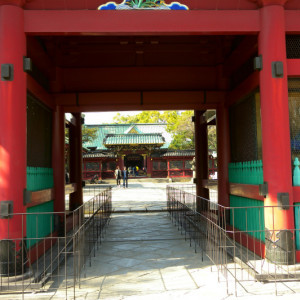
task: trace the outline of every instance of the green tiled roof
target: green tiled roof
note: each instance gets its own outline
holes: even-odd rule
[[[92,128],[97,128],[96,137],[92,142],[84,143],[84,148],[94,147],[98,150],[106,150],[107,148],[103,143],[104,138],[109,134],[118,135],[129,135],[134,134],[132,135],[155,134],[161,134],[165,138],[165,142],[161,148],[167,149],[172,140],[170,134],[166,132],[166,124],[105,124],[101,125],[86,125],[87,127]]]
[[[154,145],[152,144],[157,144],[161,145],[165,143],[165,140],[161,133],[160,135],[159,133],[155,134],[147,133],[149,134],[109,134],[104,138],[103,143],[104,145],[108,147],[111,145],[127,145],[148,144]]]

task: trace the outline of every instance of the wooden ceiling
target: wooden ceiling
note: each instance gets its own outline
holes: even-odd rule
[[[233,71],[238,68],[257,51],[257,36],[253,35],[248,36],[230,35],[192,35],[188,36],[27,36],[27,56],[32,58],[35,71],[32,75],[38,82],[51,92],[87,92],[116,91],[197,90],[218,90],[223,79],[227,80]]]
[[[241,36],[151,36],[124,36],[120,37],[116,36],[105,37],[101,36],[45,36],[36,38],[42,48],[55,66],[62,68],[72,68],[77,67],[81,68],[106,67],[123,67],[146,66],[214,66],[222,62],[226,59],[241,40]]]

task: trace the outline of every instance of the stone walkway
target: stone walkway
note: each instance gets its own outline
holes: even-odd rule
[[[88,299],[150,299],[154,298],[167,299],[176,299],[190,297],[194,298],[200,296],[199,289],[204,286],[204,282],[209,278],[201,272],[207,272],[211,264],[207,257],[203,256],[200,250],[195,254],[194,243],[190,248],[190,244],[171,221],[169,215],[166,211],[166,195],[165,184],[147,182],[147,183],[131,183],[127,189],[113,187],[113,215],[103,243],[96,256],[92,260],[92,267],[86,269],[86,279],[82,281],[81,286],[82,294],[79,296]],[[222,294],[219,290],[211,291],[211,299],[215,299],[216,292]],[[213,277],[217,274],[209,272]],[[98,287],[93,290],[91,286]]]
[[[142,183],[130,183],[128,189],[113,187],[113,206],[114,212],[106,233],[104,240],[91,259],[91,266],[87,266],[82,273],[80,289],[77,285],[75,291],[71,282],[67,291],[59,285],[56,291],[22,295],[24,299],[74,299],[74,290],[76,299],[197,299],[235,299],[234,291],[235,283],[233,278],[228,278],[228,296],[226,282],[222,275],[218,273],[215,266],[211,266],[211,261],[198,249],[196,254],[193,242],[190,248],[190,243],[172,222],[166,209],[166,184],[160,183],[146,182]],[[238,299],[259,299],[263,300],[276,299],[274,294],[275,288],[274,284],[264,284],[251,281],[241,286],[237,284],[237,293]],[[300,282],[277,284],[280,295],[277,299],[300,299]],[[0,296],[1,299],[23,299],[20,295]],[[71,266],[73,262],[68,262]]]
[[[113,187],[113,215],[103,243],[96,255],[92,260],[92,267],[86,269],[86,279],[82,280],[81,290],[77,290],[76,295],[83,299],[199,299],[235,299],[235,282],[232,278],[228,278],[228,287],[225,279],[211,263],[207,256],[203,255],[200,248],[195,254],[194,243],[190,244],[171,221],[169,215],[166,211],[166,183],[157,183],[147,182],[130,184],[128,189]],[[243,288],[237,284],[237,298],[242,299],[261,299],[266,300],[275,298],[275,283],[262,284],[264,283],[250,282],[243,282]],[[300,299],[300,285],[297,281],[292,283],[276,284],[280,295],[277,299]]]

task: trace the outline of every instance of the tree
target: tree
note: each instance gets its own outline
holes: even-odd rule
[[[129,115],[125,116],[121,116],[119,112],[113,119],[114,123],[118,124],[143,123],[168,123],[178,116],[176,111],[167,111],[163,112],[157,111],[144,111],[136,115],[131,116]]]
[[[93,141],[96,138],[97,128],[91,128],[84,125],[82,125],[82,142],[85,143]]]
[[[82,125],[82,143],[85,143],[93,141],[96,138],[97,128],[92,128],[85,126],[87,125]],[[69,128],[65,128],[65,140],[68,145],[69,142]]]
[[[207,126],[208,128],[207,127],[208,133],[208,149],[217,151],[217,141],[216,130],[216,126],[212,125],[211,126]]]
[[[183,111],[178,117],[175,123],[168,125],[167,130],[171,133],[173,134],[173,139],[169,147],[171,149],[194,149],[195,146],[194,141],[194,124],[192,121],[192,117],[195,113],[192,111]]]
[[[162,112],[158,111],[143,111],[143,112],[133,116],[128,115],[123,117],[119,112],[113,119],[116,124],[145,123],[157,123],[168,124],[166,129],[172,136],[172,141],[169,147],[171,149],[195,149],[194,134],[194,124],[192,121],[192,117],[195,112],[190,110],[181,112],[177,111],[166,111]],[[216,126],[208,126],[208,148],[212,150],[216,150]],[[209,115],[210,116],[214,114],[212,110]]]
[[[172,136],[173,140],[170,146],[171,149],[194,149],[194,137],[193,124],[191,121],[191,116],[193,115],[193,111],[177,112],[179,111],[162,111],[164,112],[156,111],[143,111],[143,112],[133,116],[122,116],[118,113],[113,119],[115,123],[157,123],[168,124],[166,129]]]

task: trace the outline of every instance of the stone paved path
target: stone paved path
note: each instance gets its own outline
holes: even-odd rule
[[[235,283],[232,278],[228,278],[228,289],[231,294],[227,295],[226,281],[222,275],[217,273],[216,267],[212,267],[208,257],[202,255],[200,248],[195,254],[194,243],[191,248],[189,241],[185,241],[184,236],[171,221],[166,210],[166,197],[165,184],[147,182],[145,183],[131,183],[127,189],[113,187],[113,206],[114,212],[103,242],[97,250],[95,256],[91,258],[91,265],[85,268],[81,278],[81,286],[75,288],[76,299],[197,299],[235,299],[234,292]],[[243,282],[243,287],[237,285],[237,299],[267,300],[276,298],[274,294],[274,285],[252,282]],[[55,291],[23,295],[24,299],[74,299],[74,289],[71,283],[67,291],[60,286]],[[281,294],[277,299],[300,299],[300,282],[292,282],[276,285]],[[20,295],[0,296],[1,299],[22,299]],[[72,262],[68,262],[68,266],[72,266]]]

